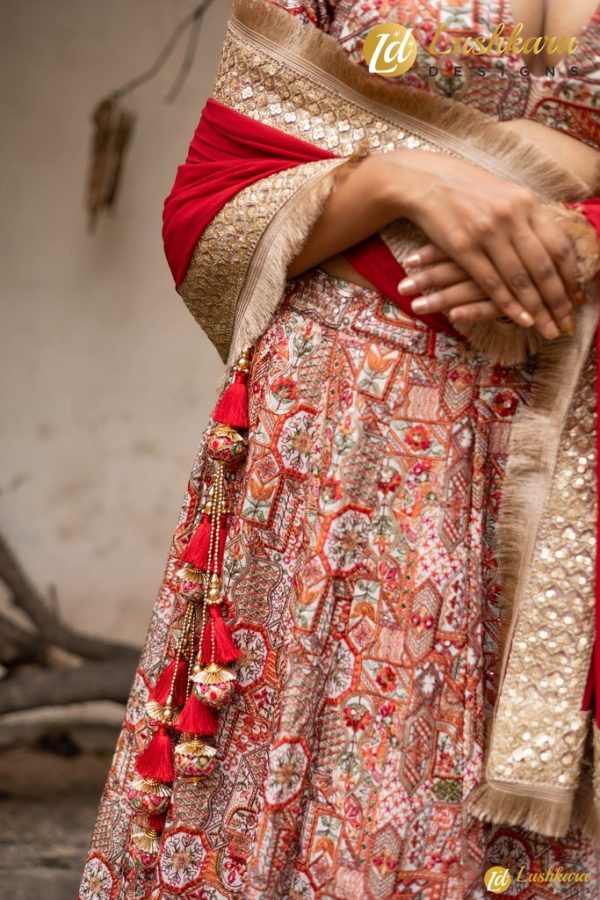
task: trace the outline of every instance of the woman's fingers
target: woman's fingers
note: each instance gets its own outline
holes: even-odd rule
[[[411,307],[414,312],[420,314],[430,314],[447,311],[459,306],[486,298],[486,296],[474,281],[469,280],[437,291],[424,297],[420,297],[412,302]]]
[[[532,215],[532,225],[546,251],[554,260],[572,306],[578,306],[585,302],[585,296],[578,278],[578,263],[574,245],[572,240],[562,227],[555,222],[546,209],[542,206]]]
[[[532,327],[535,321],[533,316],[511,292],[506,285],[505,260],[509,253],[504,254],[504,261],[496,265],[468,236],[460,234],[454,237],[456,259],[482,291],[481,296],[490,300],[496,305],[502,315],[508,317],[518,324],[524,327]],[[498,272],[503,271],[503,278]]]
[[[421,294],[430,289],[442,289],[470,279],[462,267],[451,261],[446,261],[430,267],[425,270],[411,270],[407,277],[398,286],[399,294],[408,295]]]
[[[410,254],[403,262],[403,267],[406,269],[418,268],[437,264],[448,260],[448,255],[440,247],[433,243],[429,243]]]
[[[518,237],[518,247],[504,236],[493,237],[487,241],[487,248],[492,260],[503,274],[506,283],[515,298],[531,317],[533,323],[541,334],[548,339],[559,337],[560,329],[554,320],[550,306],[551,299],[559,308],[566,303],[568,312],[570,305],[560,281],[560,288],[556,294],[549,287],[550,277],[544,281],[544,295],[534,279],[530,269],[536,270],[536,245],[540,246],[533,232],[522,230]],[[551,275],[558,277],[554,266],[548,257]],[[513,318],[507,309],[506,314]]]
[[[536,314],[530,309],[534,317],[536,326],[544,335],[548,336],[548,322],[552,320],[561,332],[574,333],[573,305],[570,299],[568,290],[555,261],[543,242],[534,231],[526,231],[521,238],[515,236],[514,247],[524,266],[528,266],[528,274],[542,299],[542,303]],[[568,252],[566,248],[560,252]],[[571,244],[567,237],[567,243]],[[548,241],[552,240],[549,236]]]
[[[482,293],[480,298],[492,301],[502,315],[524,327],[535,327],[546,339],[555,339],[562,332],[573,333],[572,298],[577,296],[574,256],[569,239],[531,192],[518,186],[508,184],[503,192],[486,199],[486,203],[465,204],[470,192],[468,183],[463,193],[452,193],[444,180],[418,204],[410,215],[431,241],[403,261],[408,275],[398,290],[408,295],[434,291],[433,299],[430,294],[420,298],[413,308],[421,313],[438,312],[459,304],[459,295],[448,291],[453,284],[475,281]],[[440,207],[445,208],[447,222],[443,227],[438,216]],[[409,266],[420,265],[420,272]]]
[[[489,321],[501,318],[503,314],[491,300],[475,301],[467,305],[455,307],[446,314],[452,324],[462,324],[480,321]]]
[[[443,284],[444,278],[449,278],[452,285],[455,278],[461,280],[463,284],[470,282],[469,295],[471,299],[491,299],[499,309],[499,316],[507,316],[519,325],[529,329],[534,323],[534,319],[506,288],[502,279],[492,263],[482,251],[478,250],[466,234],[454,237],[455,250],[455,262],[444,262],[429,269],[417,273],[411,270],[408,276],[398,286],[398,291],[403,294],[415,294],[432,288],[437,289],[436,293],[421,297],[412,304],[412,309],[420,314],[430,314],[448,309],[462,299],[460,293],[447,293],[444,289],[449,283]],[[418,251],[419,257],[428,262],[433,259],[448,259],[448,254],[435,244],[428,244]],[[473,280],[478,287],[477,295],[473,293]],[[405,268],[408,260],[404,260]]]

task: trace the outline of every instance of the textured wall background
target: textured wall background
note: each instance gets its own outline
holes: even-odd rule
[[[162,205],[212,87],[230,2],[217,0],[203,22],[195,64],[182,92],[172,106],[162,103],[184,53],[185,39],[160,75],[129,97],[138,116],[115,215],[101,220],[94,235],[88,234],[84,205],[92,111],[99,98],[147,68],[176,23],[195,7],[193,0],[3,0],[0,5],[2,144],[0,174],[2,285],[0,344],[0,527],[41,589],[55,584],[62,612],[79,628],[142,643],[200,435],[216,397],[216,381],[223,368],[218,355],[175,292],[160,241]]]

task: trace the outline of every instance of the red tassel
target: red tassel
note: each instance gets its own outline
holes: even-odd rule
[[[248,396],[246,384],[247,376],[246,371],[236,371],[234,381],[230,383],[213,410],[211,417],[216,422],[229,425],[234,428],[248,428],[249,424],[248,413]]]
[[[165,824],[166,820],[166,813],[162,813],[158,814],[150,814],[148,817],[148,821],[149,827],[160,834],[164,829]]]
[[[228,527],[226,519],[227,514],[223,514],[221,520],[218,537],[217,556],[216,561],[214,561],[211,571],[221,575],[222,571],[226,539],[227,537]]]
[[[217,729],[217,717],[211,708],[207,705],[198,700],[194,693],[191,693],[185,705],[175,721],[174,726],[181,732],[185,732],[204,736],[213,735]]]
[[[182,560],[187,563],[202,571],[207,571],[210,536],[210,514],[204,513],[200,524],[192,536],[190,542],[183,555]],[[210,570],[221,575],[228,527],[227,522],[227,514],[223,513],[221,517],[218,539],[217,556],[216,561]]]
[[[137,772],[146,778],[162,783],[172,782],[174,778],[173,745],[166,726],[162,724],[158,728],[150,743],[138,759],[136,766]]]
[[[231,636],[229,629],[222,616],[219,604],[210,604],[209,609],[211,617],[204,632],[202,650],[203,663],[208,664],[213,661],[221,665],[226,665],[238,659],[241,653]],[[213,631],[215,639],[215,659],[212,658],[212,635]]]
[[[154,688],[151,690],[149,695],[150,699],[162,705],[166,703],[170,691],[175,665],[174,659],[163,671],[159,677]],[[175,680],[173,702],[174,706],[181,707],[185,703],[188,671],[187,662],[184,658],[179,658],[177,674]]]
[[[211,521],[209,513],[204,512],[201,518],[201,522],[193,534],[182,558],[183,562],[189,563],[199,570],[205,570],[207,565],[210,536],[210,525]]]

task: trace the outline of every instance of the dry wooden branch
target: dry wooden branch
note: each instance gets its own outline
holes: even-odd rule
[[[121,656],[128,657],[136,649],[129,645],[89,636],[76,631],[61,621],[57,613],[53,610],[27,577],[15,555],[4,538],[0,534],[0,580],[4,582],[11,595],[12,603],[28,616],[38,633],[35,637],[43,643],[60,647],[68,652],[87,659],[100,660],[117,658]]]
[[[26,666],[9,673],[0,683],[0,714],[21,710],[98,700],[109,700],[124,703],[127,699],[135,672],[136,657],[126,658],[122,657],[118,660],[87,663],[77,667],[66,667],[54,669],[43,669]]]
[[[0,662],[9,672],[0,682],[0,713],[49,705],[60,705],[91,700],[107,699],[125,703],[130,689],[140,648],[123,643],[87,636],[61,621],[54,590],[47,601],[28,578],[14,553],[4,538],[0,535],[0,579],[8,590],[12,605],[23,612],[33,627],[27,628],[0,614]],[[61,655],[69,664],[55,666]]]
[[[7,617],[0,615],[0,662],[8,668],[25,663],[36,661],[42,663],[46,663],[46,647],[42,642],[38,641],[34,633],[23,628]]]

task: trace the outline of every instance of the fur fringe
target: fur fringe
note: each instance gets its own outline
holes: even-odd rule
[[[488,784],[483,784],[474,788],[466,799],[466,806],[473,815],[488,822],[507,824],[521,827],[551,837],[563,837],[569,829],[572,813],[572,797],[570,793],[566,802],[561,802],[516,794]]]
[[[596,282],[588,287],[588,303],[576,313],[577,326],[576,337],[562,336],[551,342],[544,341],[538,355],[538,363],[534,377],[530,405],[521,411],[512,427],[508,462],[503,483],[502,505],[498,520],[496,542],[502,585],[499,597],[501,624],[499,639],[501,659],[494,685],[494,695],[499,692],[502,674],[509,648],[508,638],[514,621],[514,602],[523,568],[524,544],[523,536],[532,528],[532,513],[531,498],[545,494],[556,460],[556,426],[549,421],[565,391],[574,363],[575,340],[583,343],[582,355],[589,349],[595,331],[597,316],[595,293],[600,287]],[[492,722],[488,721],[486,731],[486,746],[490,744]]]
[[[368,152],[360,146],[351,157],[332,160],[329,170],[304,184],[296,193],[274,216],[261,238],[249,267],[244,287],[239,297],[233,333],[225,370],[217,384],[219,395],[230,381],[234,366],[244,347],[250,347],[267,329],[285,290],[286,273],[289,263],[301,250],[314,223],[321,213],[328,198],[340,178]]]
[[[503,484],[502,506],[499,515],[496,540],[501,579],[499,602],[500,617],[498,670],[494,678],[493,693],[498,697],[510,651],[510,637],[518,610],[515,605],[526,560],[525,535],[537,532],[538,523],[531,502],[532,496],[545,499],[556,460],[557,442],[563,422],[551,421],[562,404],[568,404],[574,390],[564,391],[578,368],[584,365],[597,328],[598,314],[595,300],[600,284],[594,282],[588,286],[588,304],[577,312],[577,330],[575,338],[562,337],[552,342],[545,342],[540,352],[532,390],[531,406],[521,411],[512,428],[508,463]],[[575,815],[584,823],[588,834],[600,836],[595,810],[590,808],[583,793],[574,803],[572,794],[567,803],[536,797],[534,790],[528,795],[484,782],[471,791],[467,803],[473,814],[491,822],[521,825],[549,836],[562,836],[572,823],[570,818]],[[485,770],[492,741],[494,720],[491,716],[486,723],[484,744],[486,748]]]
[[[453,321],[453,327],[468,340],[469,344],[475,349],[485,353],[493,363],[509,367],[524,364],[529,354],[539,354],[546,341],[535,328],[525,329],[515,323],[498,320],[493,322],[462,323]]]
[[[467,105],[431,94],[404,84],[390,82],[383,77],[376,77],[351,61],[332,37],[316,28],[304,26],[300,20],[265,0],[233,0],[232,20],[262,38],[267,50],[274,50],[278,58],[293,65],[297,59],[317,75],[324,73],[340,83],[334,87],[341,93],[354,92],[354,102],[367,101],[371,104],[379,104],[382,117],[390,119],[397,111],[403,118],[410,117],[426,129],[428,137],[435,142],[437,135],[443,146],[449,147],[449,136],[455,138],[459,153],[469,147],[475,152],[480,165],[501,163],[505,176],[522,180],[548,198],[559,200],[574,200],[589,197],[591,186],[556,162],[552,156],[522,136],[508,130],[491,117]]]
[[[596,847],[600,847],[600,815],[591,785],[587,791],[578,793],[575,800],[573,811],[572,824],[579,829],[593,841]]]
[[[398,119],[398,124],[405,126],[413,118],[417,132],[446,150],[453,149],[462,157],[503,177],[518,181],[538,194],[546,202],[585,199],[600,187],[600,162],[595,185],[589,185],[561,165],[538,145],[511,131],[491,117],[469,106],[373,75],[349,60],[332,36],[308,26],[266,0],[234,0],[231,25],[246,32],[247,38],[284,65],[299,68],[317,80],[329,82],[331,89],[352,104],[366,106],[387,119]],[[535,329],[527,330],[513,323],[494,320],[489,322],[456,324],[456,328],[474,348],[486,354],[492,362],[507,366],[522,364],[530,353],[540,352],[544,341]],[[381,235],[400,262],[408,245],[415,248],[415,228],[402,219],[384,228]],[[229,376],[225,374],[219,386],[219,391]],[[427,238],[417,229],[424,244]]]
[[[582,805],[581,809],[574,805],[574,810],[572,824],[583,832],[594,844],[597,848],[600,847],[600,817],[597,806],[595,805],[593,795],[591,792],[586,796],[582,796],[581,801]]]

